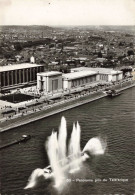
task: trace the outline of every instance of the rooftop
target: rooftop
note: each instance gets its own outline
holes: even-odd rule
[[[43,65],[32,64],[30,63],[24,63],[22,64],[9,65],[5,66],[0,66],[0,72],[8,71],[21,69],[30,68],[41,66]]]
[[[101,74],[115,74],[122,73],[122,71],[115,70],[107,68],[90,68],[90,70],[94,71],[94,70],[100,73]]]
[[[62,75],[62,73],[57,71],[51,71],[47,72],[37,73],[37,75],[42,76],[49,76]]]
[[[70,80],[84,77],[97,74],[97,72],[89,70],[90,71],[86,70],[88,71],[83,70],[85,71],[71,72],[73,73],[63,74],[64,81],[65,80]]]
[[[90,71],[94,71],[99,73],[100,74],[113,74],[122,73],[122,71],[119,71],[107,68],[93,68],[89,67],[91,68],[85,67],[78,67],[80,68],[75,68],[71,69],[71,72],[77,72],[84,71],[82,72],[87,71],[87,72]]]

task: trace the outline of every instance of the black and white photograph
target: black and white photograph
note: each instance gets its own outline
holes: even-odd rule
[[[0,195],[135,195],[135,82],[135,0],[0,0]]]

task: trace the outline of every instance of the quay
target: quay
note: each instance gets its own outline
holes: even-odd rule
[[[92,102],[105,97],[108,95],[105,92],[104,94],[104,89],[100,89],[100,90],[92,92],[93,93],[87,93],[83,95],[77,96],[75,96],[70,99],[69,99],[54,103],[53,105],[49,105],[46,109],[46,107],[41,107],[43,108],[35,112],[21,116],[22,117],[18,116],[18,117],[7,121],[0,124],[0,132],[3,132],[20,126],[25,125],[32,122],[42,119],[67,110],[72,109],[76,107],[80,106],[84,104]],[[130,88],[135,87],[135,82],[129,82],[127,86],[121,86],[121,83],[114,86],[110,86],[109,88],[117,89],[115,90],[123,91]]]

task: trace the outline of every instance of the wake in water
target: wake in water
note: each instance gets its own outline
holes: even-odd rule
[[[59,129],[59,133],[57,136],[57,132],[52,132],[51,136],[49,136],[47,141],[46,144],[46,148],[50,164],[49,166],[43,169],[37,169],[33,171],[30,177],[27,185],[24,189],[32,188],[36,186],[38,178],[42,176],[46,179],[50,178],[54,180],[55,187],[60,190],[64,186],[66,182],[65,182],[69,174],[72,174],[80,170],[83,162],[87,160],[92,155],[103,155],[105,152],[107,144],[104,141],[97,137],[90,139],[87,143],[82,151],[81,152],[80,145],[80,139],[81,131],[79,123],[77,121],[77,124],[73,124],[73,129],[71,135],[71,136],[68,147],[66,146],[67,136],[67,132],[66,121],[64,117],[62,117],[61,122]]]

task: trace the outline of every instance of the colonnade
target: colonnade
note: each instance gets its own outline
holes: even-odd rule
[[[39,67],[34,67],[30,68],[20,69],[12,70],[8,71],[0,72],[0,81],[1,87],[4,87],[11,86],[19,84],[24,83],[32,82],[37,80],[37,74],[38,72],[42,72],[44,71],[44,67],[42,66],[37,66]]]

